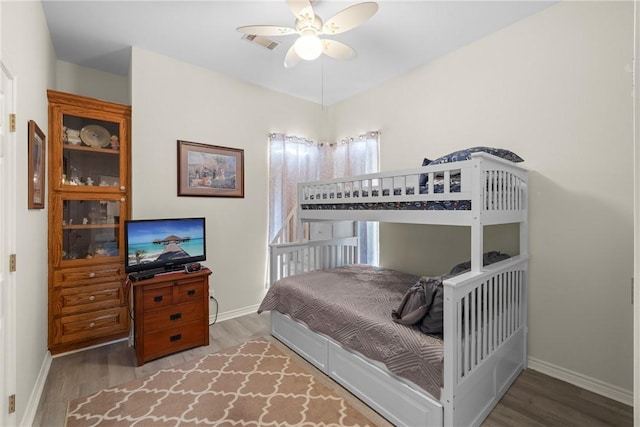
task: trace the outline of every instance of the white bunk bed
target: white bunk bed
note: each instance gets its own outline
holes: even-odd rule
[[[516,164],[485,153],[474,153],[469,160],[428,166],[408,170],[378,173],[319,182],[303,183],[298,185],[299,220],[307,221],[357,220],[464,226],[471,227],[471,270],[443,281],[444,318],[442,384],[438,398],[413,383],[393,373],[383,364],[344,347],[332,338],[309,329],[305,324],[272,309],[272,334],[365,402],[395,425],[418,426],[477,426],[482,422],[527,364],[527,271],[528,267],[527,212],[527,172]],[[282,278],[306,272],[358,263],[356,237],[327,240],[271,245],[271,284]],[[488,266],[483,266],[483,225],[519,223],[519,255]]]

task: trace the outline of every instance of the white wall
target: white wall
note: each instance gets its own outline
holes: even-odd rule
[[[129,82],[129,77],[117,75],[94,69],[73,64],[65,61],[56,60],[56,90],[95,98],[107,101],[130,105]]]
[[[241,82],[219,74],[134,47],[131,66],[132,124],[133,217],[137,219],[162,217],[205,216],[207,223],[207,260],[204,264],[214,270],[211,282],[222,313],[253,311],[262,299],[266,282],[268,206],[268,132],[281,132],[317,138],[321,121],[321,106]],[[244,149],[245,198],[177,197],[177,140]]]
[[[633,2],[563,2],[407,74],[331,108],[331,124],[337,138],[361,129],[381,129],[381,161],[383,170],[420,166],[423,157],[434,158],[460,148],[481,145],[509,148],[523,157],[530,172],[530,283],[529,328],[530,358],[571,377],[582,378],[630,401],[633,379],[633,313],[630,288],[633,271],[633,164],[631,74],[624,69],[631,64],[633,35]],[[386,266],[406,265],[403,252],[396,249],[407,241],[422,245],[408,254],[426,265],[431,255],[439,259],[453,256],[434,254],[428,243],[443,241],[448,235],[412,226],[388,225],[381,227],[381,263]],[[458,229],[453,235],[463,243],[465,238]],[[426,267],[413,265],[413,269],[429,272]]]
[[[48,119],[46,89],[55,86],[55,56],[40,2],[2,2],[2,60],[17,79],[17,191],[16,219],[17,255],[16,287],[17,291],[16,324],[17,347],[16,351],[17,365],[16,415],[18,422],[23,419],[25,411],[47,352],[47,216],[48,202],[43,210],[27,210],[27,120],[35,120],[44,133],[48,134]]]
[[[634,419],[635,425],[640,425],[640,260],[637,255],[640,254],[640,41],[637,36],[640,36],[640,2],[634,2],[635,10],[635,62],[634,73],[635,77],[634,82],[635,87],[634,94],[634,106],[635,114],[634,129],[635,133],[634,146],[635,151],[634,157],[635,204],[634,213],[634,255],[636,253],[634,267]]]

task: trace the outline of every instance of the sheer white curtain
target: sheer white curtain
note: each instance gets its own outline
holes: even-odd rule
[[[297,183],[319,179],[318,170],[318,146],[313,141],[300,137],[274,133],[269,136],[270,163],[269,196],[269,242],[273,242],[277,235],[283,228],[287,220],[287,216],[296,205],[297,193]],[[291,241],[295,239],[295,229],[289,229],[284,237],[285,241]]]
[[[297,191],[297,183],[307,181],[375,172],[379,171],[379,131],[373,131],[351,138],[346,138],[338,142],[319,143],[300,137],[274,133],[269,136],[270,162],[270,197],[269,220],[269,241],[273,242],[287,222],[287,216],[296,205]],[[361,238],[361,262],[378,265],[378,231],[377,223],[362,223],[358,225]],[[291,230],[286,237],[289,241],[296,238]]]
[[[355,137],[345,138],[334,144],[323,144],[320,148],[323,153],[321,165],[320,179],[339,178],[347,176],[379,172],[379,144],[380,132],[372,131]],[[377,222],[359,222],[357,225],[360,238],[360,262],[377,266],[379,259],[378,254],[379,235]]]

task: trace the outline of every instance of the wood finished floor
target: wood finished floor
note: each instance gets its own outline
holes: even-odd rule
[[[270,326],[269,313],[259,315],[253,314],[217,323],[210,327],[210,345],[190,350],[149,362],[140,367],[135,367],[135,351],[124,341],[97,348],[58,357],[53,359],[36,415],[33,426],[51,427],[64,426],[68,401],[96,392],[104,388],[112,386],[150,374],[164,368],[177,365],[258,337],[269,335]],[[486,427],[580,427],[611,426],[620,427],[633,425],[633,411],[630,407],[587,391],[532,370],[525,370],[481,426]],[[347,399],[379,426],[389,426],[387,422],[328,378],[323,377],[322,381]],[[323,375],[310,365],[296,357],[299,362]]]

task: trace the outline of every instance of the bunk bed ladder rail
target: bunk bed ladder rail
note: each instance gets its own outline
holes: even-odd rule
[[[270,285],[282,278],[305,272],[323,269],[334,268],[359,263],[358,236],[332,239],[270,245]]]
[[[445,282],[445,333],[445,353],[453,352],[445,355],[445,360],[452,363],[445,363],[445,386],[442,393],[445,401],[445,425],[477,425],[487,415],[526,364],[526,324],[527,286],[526,281],[527,261],[525,256],[495,264],[490,270],[479,273],[470,272],[453,278]],[[478,393],[478,384],[486,388],[486,393]],[[474,386],[476,393],[467,393]],[[464,413],[457,411],[457,407],[464,408]],[[456,338],[447,340],[446,336]],[[476,419],[479,413],[484,415]]]

